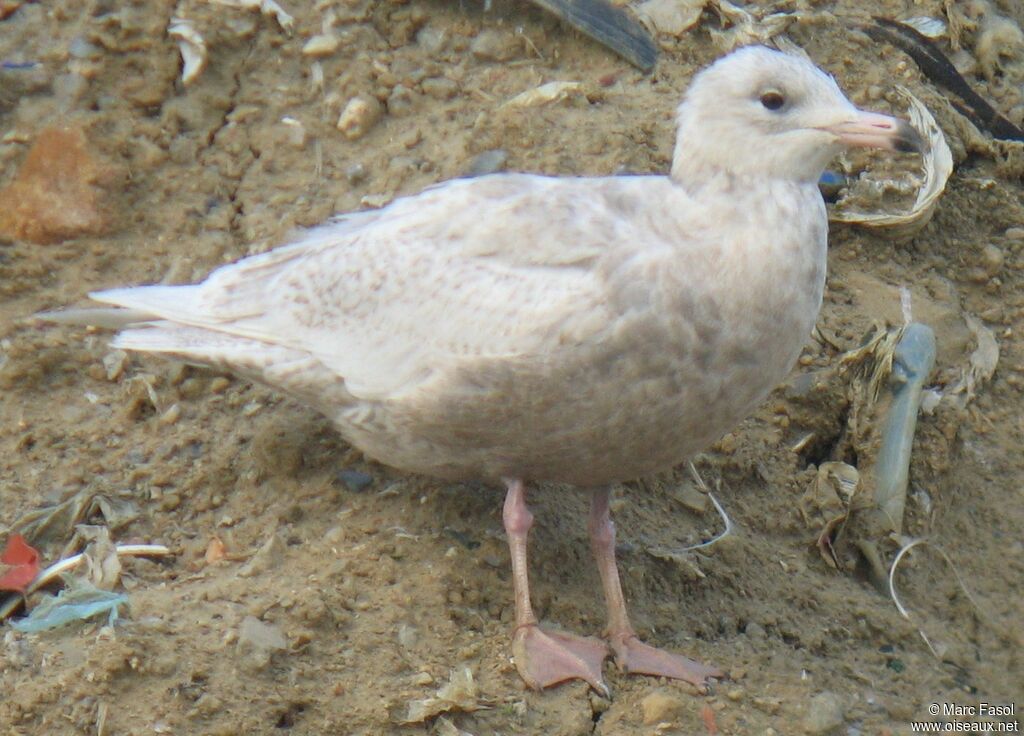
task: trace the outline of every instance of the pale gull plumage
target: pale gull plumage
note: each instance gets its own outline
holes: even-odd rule
[[[603,692],[601,665],[609,650],[601,641],[540,629],[530,606],[526,568],[526,537],[532,518],[525,504],[524,481],[560,481],[595,489],[589,528],[608,603],[610,648],[622,669],[703,682],[719,671],[640,643],[629,623],[614,561],[614,531],[608,513],[608,485],[671,467],[712,442],[746,416],[789,371],[813,329],[825,280],[827,219],[816,183],[828,160],[846,144],[916,149],[917,135],[901,120],[856,110],[830,78],[805,59],[751,46],[724,57],[695,77],[682,103],[671,175],[565,179],[512,173],[448,182],[380,209],[337,217],[282,248],[220,268],[200,285],[112,289],[91,295],[98,301],[147,313],[152,320],[121,332],[114,345],[226,368],[283,390],[328,414],[345,437],[371,457],[398,468],[447,478],[504,480],[508,486],[504,515],[512,555],[516,602],[515,659],[523,678],[536,688],[579,677]]]

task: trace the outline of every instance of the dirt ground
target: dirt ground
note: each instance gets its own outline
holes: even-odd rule
[[[646,640],[722,666],[732,677],[702,696],[687,685],[606,671],[614,695],[607,701],[576,682],[543,692],[526,691],[510,661],[511,588],[499,489],[409,477],[366,460],[313,411],[240,379],[143,356],[112,354],[104,332],[44,325],[29,317],[37,311],[84,304],[89,290],[128,284],[193,281],[225,262],[282,243],[290,231],[466,173],[504,150],[507,170],[589,175],[668,170],[673,110],[694,71],[720,54],[722,20],[711,10],[679,37],[660,36],[661,58],[653,74],[643,74],[536,7],[505,0],[486,9],[473,0],[281,2],[296,18],[290,36],[272,16],[197,0],[51,1],[17,6],[0,24],[0,184],[10,183],[43,128],[65,125],[84,133],[85,146],[74,170],[92,172],[76,200],[89,214],[68,233],[46,228],[46,207],[31,222],[53,237],[20,231],[0,246],[0,532],[30,511],[83,492],[137,513],[121,526],[96,511],[86,521],[111,527],[113,540],[161,543],[176,553],[165,560],[126,559],[119,584],[131,602],[114,626],[101,619],[31,635],[0,627],[0,732],[28,736],[67,734],[681,734],[904,733],[935,704],[1016,703],[1018,727],[1023,700],[1024,464],[1022,457],[1024,194],[1020,150],[997,155],[969,137],[942,95],[904,54],[854,30],[871,15],[945,18],[945,5],[976,18],[959,57],[976,89],[1019,125],[1024,99],[1024,52],[1007,29],[993,52],[984,24],[999,14],[1020,33],[1024,7],[1017,2],[788,1],[777,9],[805,11],[786,31],[862,106],[902,110],[892,87],[901,83],[932,107],[950,142],[957,165],[932,221],[910,241],[847,226],[832,228],[829,283],[818,331],[790,379],[758,412],[694,462],[736,526],[725,540],[695,553],[678,550],[716,535],[723,524],[686,470],[620,488],[615,503],[624,584],[636,625]],[[895,575],[907,620],[844,551],[840,571],[828,565],[814,543],[831,513],[809,494],[821,462],[844,461],[869,474],[872,454],[850,430],[850,381],[834,365],[878,323],[901,322],[899,287],[910,289],[915,317],[935,328],[940,350],[931,385],[942,391],[962,375],[979,340],[967,321],[976,317],[1000,348],[998,368],[963,409],[946,400],[919,420],[904,533],[935,543],[909,552]],[[584,496],[567,488],[535,491],[531,561],[538,615],[576,632],[599,633],[604,609],[586,539]],[[167,29],[173,17],[187,18],[206,41],[208,65],[187,87],[181,83],[181,56]],[[468,668],[474,679],[447,714],[404,725],[410,703],[430,698]],[[353,140],[335,127],[343,107],[358,94],[380,102],[382,117]],[[551,104],[519,109],[502,103],[549,80],[582,82],[582,92]],[[74,531],[68,526],[36,541],[47,563],[57,559]],[[305,56],[302,45],[332,23],[340,43]]]

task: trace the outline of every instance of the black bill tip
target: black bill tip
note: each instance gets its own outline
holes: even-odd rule
[[[902,152],[913,153],[925,153],[926,147],[923,139],[917,130],[906,121],[900,120],[897,125],[894,146],[895,150]]]

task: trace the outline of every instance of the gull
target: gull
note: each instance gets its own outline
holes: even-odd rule
[[[113,346],[225,369],[281,390],[329,416],[346,440],[372,458],[400,470],[446,479],[502,482],[507,490],[502,516],[510,550],[515,607],[512,652],[520,676],[535,689],[578,678],[607,694],[602,666],[611,655],[622,671],[681,679],[703,688],[723,671],[641,642],[630,621],[615,561],[615,529],[608,510],[611,485],[670,469],[712,443],[748,415],[789,372],[809,337],[820,308],[826,272],[827,217],[816,183],[830,159],[848,145],[920,151],[919,135],[904,120],[856,109],[832,79],[806,59],[755,45],[736,50],[695,75],[678,110],[678,133],[669,176],[553,177],[509,173],[446,182],[377,210],[345,214],[303,233],[288,245],[218,268],[202,284],[111,289],[90,294],[94,300],[128,310]],[[526,539],[534,519],[526,503],[527,483],[564,482],[592,492],[588,531],[609,612],[603,640],[541,626],[530,604]]]

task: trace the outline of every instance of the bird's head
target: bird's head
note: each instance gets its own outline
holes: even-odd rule
[[[830,159],[846,146],[878,147],[901,151],[921,151],[921,137],[907,122],[891,116],[859,110],[843,94],[834,79],[803,58],[758,46],[748,46],[721,58],[695,76],[678,111],[679,128],[671,176],[682,184],[696,183],[719,171],[738,176],[772,177],[811,182],[817,181]]]

